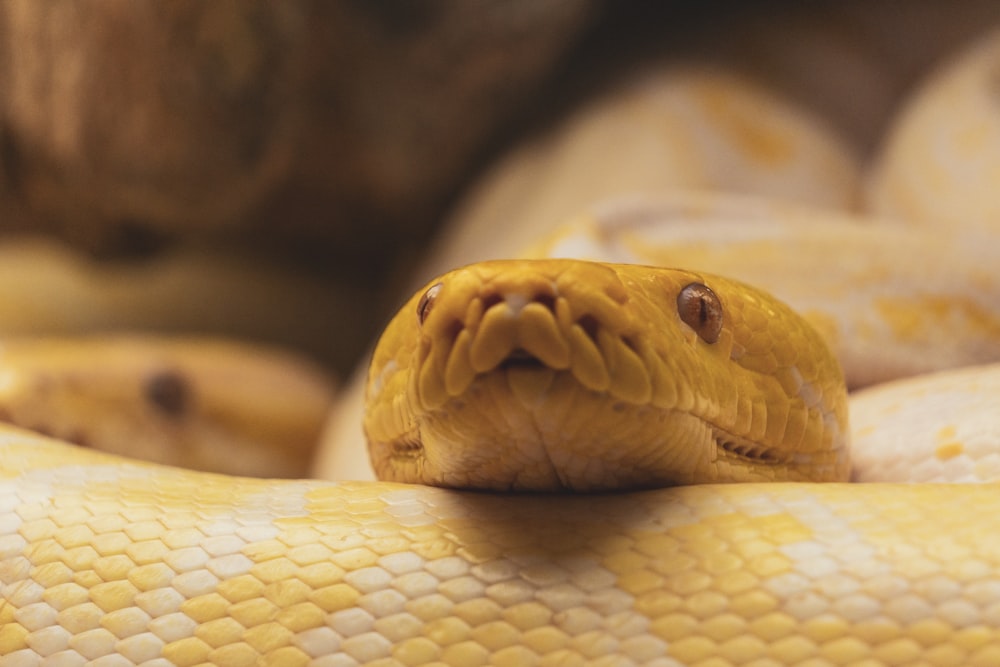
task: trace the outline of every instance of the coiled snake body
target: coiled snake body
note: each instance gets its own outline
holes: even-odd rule
[[[848,483],[846,396],[839,368],[815,331],[767,293],[702,272],[550,261],[477,265],[446,274],[419,290],[392,321],[373,355],[365,425],[380,482],[261,481],[182,471],[87,451],[5,426],[0,431],[0,667],[35,665],[377,665],[703,665],[1000,665],[1000,500],[993,485]],[[789,299],[849,361],[852,385],[998,358],[1000,330],[994,237],[961,241],[953,228],[924,235],[836,226],[782,206],[757,206],[717,194],[685,198],[669,217],[706,218],[695,224],[639,229],[659,213],[646,209],[622,226],[563,236],[540,253],[622,261],[653,251],[649,264],[677,266],[698,259],[698,269],[743,276],[737,265],[777,284],[748,280]],[[975,54],[964,91],[940,96],[940,131],[918,121],[905,132],[917,149],[883,165],[880,210],[920,217],[913,194],[945,209],[949,220],[973,219],[995,185],[995,62]],[[796,182],[796,156],[819,156],[806,170],[808,183],[839,181],[846,159],[784,113],[762,127],[751,122],[762,107],[755,95],[735,107],[695,79],[690,93],[722,131],[705,139],[701,115],[691,130],[668,128],[681,172],[719,173],[679,185],[713,188],[757,183],[768,166],[779,175],[765,192]],[[992,407],[985,386],[1000,388],[1000,366],[880,393],[881,409],[853,412],[855,443],[899,422],[917,427],[882,439],[893,446],[889,468],[905,468],[914,451],[929,445],[925,478],[948,466],[970,481],[1000,479],[998,454],[971,463],[962,452],[991,445],[974,417],[943,429],[924,420],[931,408]],[[620,136],[638,138],[638,153],[650,153],[647,126],[664,129],[658,112],[635,117],[628,97],[620,133],[594,133],[590,153],[566,152],[567,162],[587,175],[565,200],[599,196],[589,177]],[[512,201],[522,201],[528,180],[546,195],[554,182],[530,164],[515,173]],[[800,277],[833,257],[821,291]],[[807,138],[803,151],[773,132],[780,124]],[[654,110],[672,98],[643,85]],[[638,169],[613,169],[634,192]],[[519,215],[500,205],[504,222]],[[701,144],[705,154],[680,159]]]
[[[1000,542],[982,527],[995,519],[1000,502],[989,486],[810,483],[702,484],[619,494],[496,494],[393,483],[277,482],[228,478],[124,461],[11,430],[3,434],[0,493],[0,664],[560,665],[795,664],[991,664],[1000,659]],[[473,487],[496,470],[497,487],[606,489],[622,484],[751,479],[845,479],[845,400],[839,369],[811,329],[765,293],[716,277],[669,270],[555,261],[483,264],[446,275],[415,295],[389,326],[373,358],[367,423],[376,467],[386,476]],[[583,446],[623,434],[605,456],[612,465],[588,467],[570,447],[561,467],[559,434],[572,434],[575,421],[566,415],[546,424],[536,419],[548,395],[554,399],[545,414],[583,409],[587,433],[613,414],[621,417]],[[467,440],[434,421],[444,407],[473,412],[462,428],[530,431],[502,453],[495,437],[475,456],[456,448]],[[644,438],[631,456],[628,438],[645,433],[644,420],[681,426],[676,439]],[[528,450],[529,440],[543,445],[543,454],[516,467],[507,462]],[[476,409],[477,396],[500,400],[494,417]],[[440,352],[443,335],[462,353]],[[777,341],[759,334],[770,329],[787,333]]]

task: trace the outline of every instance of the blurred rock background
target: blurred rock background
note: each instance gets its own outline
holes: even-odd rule
[[[308,353],[339,374],[347,374],[399,300],[413,270],[468,187],[511,146],[545,132],[574,107],[654,58],[714,62],[750,75],[821,114],[855,152],[870,155],[899,101],[940,59],[1000,22],[1000,3],[987,0],[696,1],[508,0],[337,1],[191,0],[0,0],[0,258],[0,312],[24,313],[28,303],[54,304],[37,325],[44,332],[117,328],[222,333],[288,344]],[[80,256],[19,244],[25,235],[55,239]],[[0,332],[32,330],[32,317],[10,317]],[[87,286],[70,304],[58,303],[68,284]]]

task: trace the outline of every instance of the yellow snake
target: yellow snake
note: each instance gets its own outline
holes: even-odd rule
[[[375,466],[383,477],[489,490],[459,490],[396,482],[266,481],[190,472],[85,450],[10,427],[0,429],[0,667],[31,665],[501,665],[1000,665],[1000,503],[993,485],[842,483],[847,475],[845,398],[836,365],[813,331],[765,293],[706,273],[565,262],[479,265],[444,275],[419,290],[391,324],[374,355],[365,422]],[[904,123],[865,197],[876,211],[910,220],[950,221],[948,234],[875,233],[826,226],[806,234],[820,249],[846,248],[836,267],[797,295],[794,266],[804,237],[782,224],[748,234],[746,202],[687,206],[716,216],[736,209],[740,226],[695,223],[651,246],[633,222],[597,253],[656,253],[647,263],[677,265],[722,258],[718,273],[745,276],[757,270],[834,344],[855,385],[997,357],[993,239],[961,243],[951,231],[970,220],[990,228],[997,218],[984,203],[996,185],[995,148],[994,60],[977,55],[962,84]],[[585,151],[563,150],[566,185],[530,164],[498,188],[500,223],[467,227],[477,252],[492,229],[513,240],[563,218],[549,208],[642,187],[708,187],[802,194],[807,199],[853,203],[855,174],[841,147],[756,95],[727,96],[695,79],[696,124],[675,126],[627,97],[610,128],[582,124]],[[997,454],[972,462],[966,454],[995,442],[965,410],[995,411],[985,387],[1000,387],[1000,365],[879,389],[852,404],[853,439],[890,442],[893,452],[861,477],[896,479],[927,451],[916,477],[931,479],[944,467],[971,481],[1000,479]],[[0,377],[0,397],[19,412],[39,409],[6,373]],[[559,238],[545,253],[584,256],[590,232]],[[95,309],[58,289],[59,316],[91,316]],[[165,416],[145,405],[111,424],[161,423]],[[62,410],[41,410],[49,428],[76,430]],[[932,427],[929,412],[950,405],[957,426]],[[796,225],[812,215],[759,213]],[[664,130],[674,138],[660,153],[648,148]],[[845,267],[866,293],[844,292]],[[677,482],[695,484],[635,491],[613,489]],[[17,271],[1,283],[30,294]],[[704,132],[704,118],[714,118],[721,135]],[[163,298],[140,295],[162,310]],[[32,313],[16,306],[6,319]]]
[[[996,664],[1000,657],[1000,542],[984,528],[997,519],[1000,502],[991,486],[804,483],[698,484],[627,493],[567,494],[501,494],[392,483],[248,480],[131,462],[9,429],[0,442],[0,664],[189,665],[563,665]],[[388,476],[424,475],[452,485],[479,485],[495,469],[499,487],[609,488],[620,483],[750,478],[842,479],[846,475],[844,394],[836,364],[808,326],[767,294],[715,276],[660,269],[555,261],[490,263],[449,273],[418,292],[390,324],[373,357],[367,423],[376,467]],[[568,446],[567,469],[554,464],[574,435],[590,433],[612,415],[618,418],[583,446],[616,439],[604,458],[622,463],[612,476],[583,464]],[[469,412],[468,426],[513,434],[531,424],[539,438],[489,439],[453,435],[435,415],[443,409]],[[646,419],[697,435],[694,453],[682,451],[683,438],[665,440],[668,456],[656,451],[659,436],[646,436],[633,458],[627,436],[647,433]],[[509,465],[509,458],[525,452],[530,439],[544,447],[523,476]],[[500,400],[494,413],[477,410],[476,393]],[[539,407],[564,416],[542,425]],[[456,449],[485,444],[479,455]]]
[[[663,268],[563,260],[512,260],[480,263],[448,274],[417,294],[390,323],[374,353],[369,380],[365,429],[375,470],[381,479],[496,490],[618,490],[683,483],[790,480],[844,481],[848,478],[846,389],[839,365],[817,333],[788,307],[756,289],[719,277]]]

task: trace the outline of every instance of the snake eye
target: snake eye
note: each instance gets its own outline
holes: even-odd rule
[[[417,304],[416,312],[419,324],[423,325],[427,318],[432,308],[438,294],[443,286],[443,283],[436,283],[427,289]]]
[[[683,288],[678,295],[677,300],[678,310],[681,320],[693,329],[701,339],[710,344],[714,343],[718,340],[723,324],[723,309],[720,301],[715,293],[706,285],[698,283],[691,283]]]

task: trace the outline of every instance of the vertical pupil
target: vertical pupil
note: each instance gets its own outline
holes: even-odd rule
[[[722,309],[721,304],[713,291],[707,286],[700,283],[691,283],[683,288],[677,298],[679,312],[684,323],[693,329],[705,341],[711,344],[718,340],[722,327]]]

